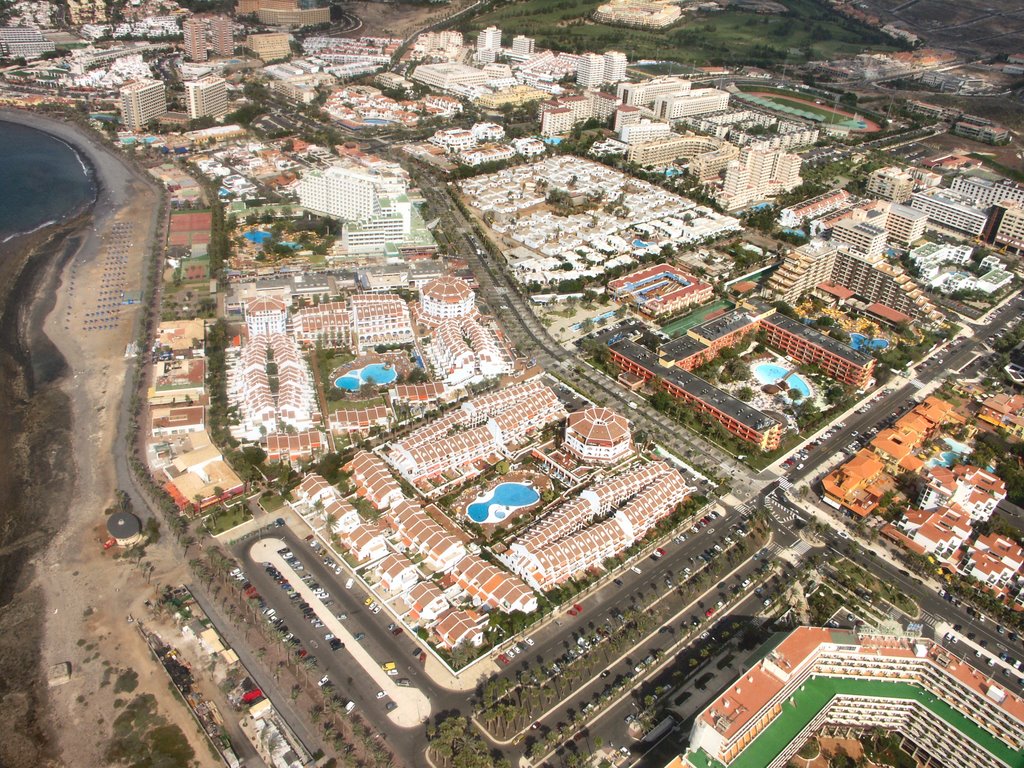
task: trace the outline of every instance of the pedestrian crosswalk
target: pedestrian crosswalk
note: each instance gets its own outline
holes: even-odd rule
[[[744,515],[752,511],[755,507],[754,502],[750,501],[744,503],[737,507],[737,511],[742,515]]]
[[[926,385],[920,379],[915,377],[911,379],[909,383],[915,388],[920,389]]]
[[[934,615],[926,611],[922,611],[919,620],[918,618],[919,623],[925,624],[935,628],[940,619]]]
[[[788,478],[784,477],[779,479],[778,485],[781,490],[786,491],[793,487],[793,484]]]
[[[803,557],[811,549],[811,545],[800,538],[791,548],[793,554],[797,557]]]

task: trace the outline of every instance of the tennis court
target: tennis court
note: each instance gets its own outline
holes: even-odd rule
[[[714,313],[731,309],[736,305],[726,300],[719,300],[698,309],[690,314],[672,321],[661,327],[661,331],[671,338],[683,335],[691,328],[702,322]]]

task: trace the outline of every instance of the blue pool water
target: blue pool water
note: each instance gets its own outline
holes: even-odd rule
[[[368,125],[390,125],[391,121],[383,119],[377,118],[367,118],[362,121]]]
[[[254,230],[247,232],[243,235],[249,241],[256,244],[261,244],[269,240],[272,236],[270,232]]]
[[[806,233],[803,229],[791,228],[787,228],[782,230],[784,233],[795,236],[806,237]]]
[[[633,242],[633,246],[639,248],[646,247],[651,244],[640,239],[635,239]]]
[[[804,378],[784,366],[774,363],[757,363],[751,369],[753,375],[762,385],[775,384],[787,388],[793,388],[800,392],[803,399],[811,398],[811,388]]]
[[[471,520],[478,523],[495,523],[505,519],[509,514],[520,508],[528,506],[538,501],[541,497],[536,490],[527,484],[515,482],[513,483],[502,483],[487,493],[480,496],[467,507],[467,513]]]
[[[929,465],[936,466],[952,467],[962,456],[971,452],[969,446],[952,438],[947,438],[942,439],[949,449],[940,453],[940,455],[929,460]]]
[[[869,350],[879,350],[887,348],[890,344],[887,340],[879,338],[869,338],[862,334],[854,333],[850,333],[850,346],[855,350],[859,350],[864,349]]]
[[[593,317],[592,321],[595,327],[602,321],[606,321],[614,316],[616,310],[610,310]],[[573,331],[580,331],[583,326],[583,322],[572,325]]]
[[[543,139],[544,143],[552,146],[556,146],[562,143],[562,139],[558,137],[550,137]]]
[[[381,364],[374,363],[351,371],[336,379],[334,383],[335,387],[349,391],[356,391],[364,384],[386,385],[396,380],[397,372],[393,367],[389,368]]]

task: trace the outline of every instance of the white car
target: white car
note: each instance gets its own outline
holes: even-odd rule
[[[532,638],[526,638],[525,641],[528,646],[534,646],[535,642]]]
[[[385,698],[387,695],[385,691],[381,690],[379,690],[376,694],[376,699],[380,700],[381,699]]]
[[[354,583],[354,579],[350,578],[346,581],[345,586],[346,589],[351,589]]]
[[[371,610],[373,614],[379,614],[381,610],[381,606],[378,604],[374,604],[374,605]]]
[[[318,684],[320,687],[324,687],[326,685],[330,682],[329,675],[325,675],[319,680]]]

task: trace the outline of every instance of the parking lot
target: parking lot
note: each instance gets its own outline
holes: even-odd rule
[[[364,603],[369,597],[355,582],[346,590],[346,579],[324,564],[323,557],[287,528],[275,530],[275,536],[263,538],[245,547],[244,575],[259,599],[262,614],[301,655],[315,659],[316,671],[327,690],[380,728],[387,722],[405,728],[416,728],[431,715],[431,701],[422,688],[427,680],[420,661],[421,649],[400,634],[394,636],[388,629],[387,614],[374,613]]]

